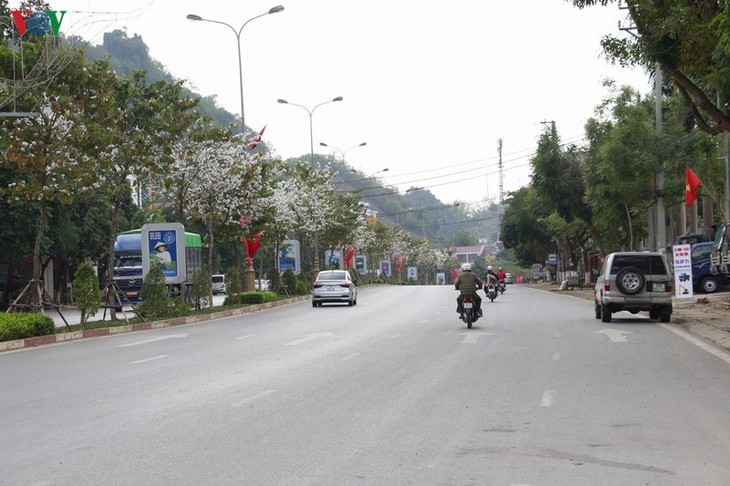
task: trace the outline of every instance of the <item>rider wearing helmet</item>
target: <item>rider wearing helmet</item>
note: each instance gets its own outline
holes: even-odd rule
[[[473,296],[477,313],[480,317],[482,315],[481,306],[481,298],[476,291],[482,287],[482,282],[477,275],[472,272],[471,264],[465,263],[461,265],[462,272],[455,281],[455,289],[460,290],[460,294],[457,298],[457,313],[461,314],[463,310],[463,299],[465,295],[469,295]]]
[[[499,267],[497,271],[498,280],[500,284],[504,284],[506,280],[506,273],[502,267]]]
[[[488,266],[487,267],[487,271],[485,275],[485,285],[489,285],[490,281],[496,285],[496,284],[499,280],[498,274],[494,271],[492,266],[490,265]]]

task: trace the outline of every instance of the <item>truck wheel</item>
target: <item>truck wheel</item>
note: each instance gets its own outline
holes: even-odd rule
[[[715,277],[711,276],[707,276],[701,280],[700,285],[701,290],[705,293],[714,293],[719,291],[720,286],[718,281]]]

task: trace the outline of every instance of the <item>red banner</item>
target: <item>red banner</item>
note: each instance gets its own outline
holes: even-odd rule
[[[261,243],[260,238],[263,232],[259,231],[249,240],[244,234],[241,239],[247,251],[247,262],[251,263],[253,258],[255,254],[258,250]]]

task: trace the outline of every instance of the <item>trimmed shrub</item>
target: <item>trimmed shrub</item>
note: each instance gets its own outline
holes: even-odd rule
[[[281,275],[274,268],[270,274],[269,278],[271,283],[270,290],[275,293],[280,293],[282,285]]]
[[[305,295],[309,293],[310,289],[308,284],[305,280],[299,279],[298,278],[296,285],[296,295]]]
[[[295,273],[291,269],[287,269],[282,276],[282,283],[285,288],[288,295],[295,295],[296,293],[297,279]]]
[[[0,313],[0,341],[6,341],[20,339],[30,337],[54,334],[55,330],[55,323],[51,318],[43,314],[27,313]]]
[[[101,302],[101,291],[99,287],[99,280],[90,262],[84,262],[80,264],[75,273],[73,282],[72,293],[74,303],[81,313],[80,320],[81,325],[85,324],[89,316],[93,316],[97,311]]]
[[[278,300],[277,294],[273,292],[243,292],[235,295],[229,294],[224,301],[224,305],[231,305],[239,303],[248,305],[265,303],[270,302],[274,302]]]
[[[209,300],[211,292],[211,278],[206,266],[194,272],[191,288],[191,298],[194,305],[195,309],[200,309],[205,306],[213,304]]]
[[[229,268],[226,277],[228,283],[227,286],[227,296],[224,302],[224,305],[236,304],[240,304],[240,295],[242,288],[241,276],[238,268],[234,266]]]
[[[165,276],[159,263],[155,261],[151,261],[150,270],[144,279],[141,292],[143,300],[136,310],[146,318],[154,318],[167,317],[170,313],[170,299],[168,293],[168,288],[165,282]]]

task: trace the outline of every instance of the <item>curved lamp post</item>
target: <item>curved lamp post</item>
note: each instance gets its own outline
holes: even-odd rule
[[[244,107],[243,84],[242,58],[241,51],[241,34],[245,26],[251,21],[264,16],[280,12],[284,10],[283,6],[279,5],[274,7],[273,7],[266,12],[251,18],[248,20],[237,30],[232,26],[226,22],[208,19],[202,17],[194,14],[188,14],[186,18],[192,21],[201,21],[219,24],[230,28],[236,37],[237,42],[239,73],[240,104],[241,114],[241,133],[243,137],[245,134],[245,122]]]
[[[323,142],[320,142],[320,146],[326,147],[334,150],[340,153],[342,158],[343,163],[345,163],[345,157],[347,152],[353,149],[365,146],[368,144],[365,142],[363,142],[358,145],[353,146],[348,148],[343,151],[343,150],[337,147],[329,145]]]
[[[330,100],[315,105],[311,110],[303,105],[288,102],[287,100],[279,99],[276,101],[281,104],[286,104],[303,108],[309,114],[310,142],[310,162],[313,167],[314,165],[314,156],[313,133],[312,114],[318,107],[329,103],[342,101],[343,97],[341,95]],[[315,254],[313,264],[313,272],[315,276],[319,273],[320,269],[318,236],[315,231],[314,238],[314,247]]]
[[[313,132],[312,117],[313,113],[318,107],[329,103],[343,101],[342,95],[337,97],[314,106],[311,110],[303,105],[288,102],[287,100],[282,99],[278,99],[277,102],[281,104],[287,104],[293,106],[297,106],[302,108],[307,112],[309,116],[310,138],[310,160],[313,166],[313,157],[314,153],[313,136]]]

